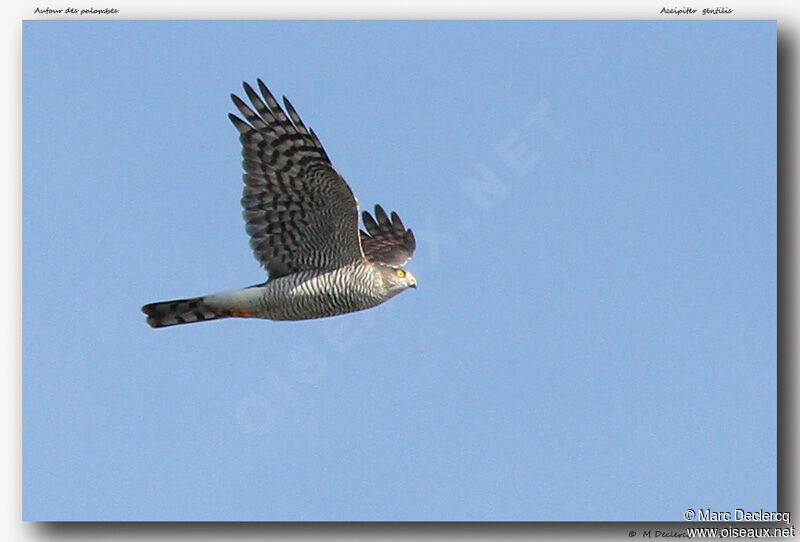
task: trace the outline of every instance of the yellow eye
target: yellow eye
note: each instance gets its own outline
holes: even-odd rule
[[[401,278],[405,277],[406,273],[403,269],[397,269],[396,272],[397,276]]]

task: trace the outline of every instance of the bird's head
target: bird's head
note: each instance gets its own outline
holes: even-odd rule
[[[408,288],[417,288],[417,282],[412,273],[398,266],[379,265],[385,286],[390,293],[396,294]]]

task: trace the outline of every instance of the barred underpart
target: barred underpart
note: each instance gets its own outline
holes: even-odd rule
[[[391,297],[383,286],[381,275],[373,265],[362,263],[323,272],[302,272],[269,281],[263,289],[263,294],[258,301],[254,312],[256,316],[274,320],[299,320],[332,316],[362,310],[376,306]]]

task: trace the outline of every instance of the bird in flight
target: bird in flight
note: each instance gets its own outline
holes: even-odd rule
[[[365,230],[359,230],[359,207],[352,190],[334,167],[313,130],[307,128],[289,101],[284,97],[285,112],[259,78],[258,83],[260,95],[246,82],[243,86],[252,107],[235,95],[230,95],[242,118],[230,113],[229,118],[240,134],[244,169],[243,214],[254,255],[268,273],[268,281],[259,285],[193,298],[152,303],[142,307],[147,323],[154,328],[233,317],[278,320],[301,320],[328,317],[371,308],[410,288],[416,288],[416,278],[402,267],[412,256],[417,244],[412,231],[405,228],[396,212],[388,214],[376,204],[374,217],[364,210],[362,217]]]

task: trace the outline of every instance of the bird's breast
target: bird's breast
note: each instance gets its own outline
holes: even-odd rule
[[[355,264],[332,270],[320,271],[304,271],[271,280],[263,288],[263,298],[257,311],[260,317],[276,320],[299,320],[326,317],[365,309],[378,305],[387,299],[377,272],[368,265]]]

